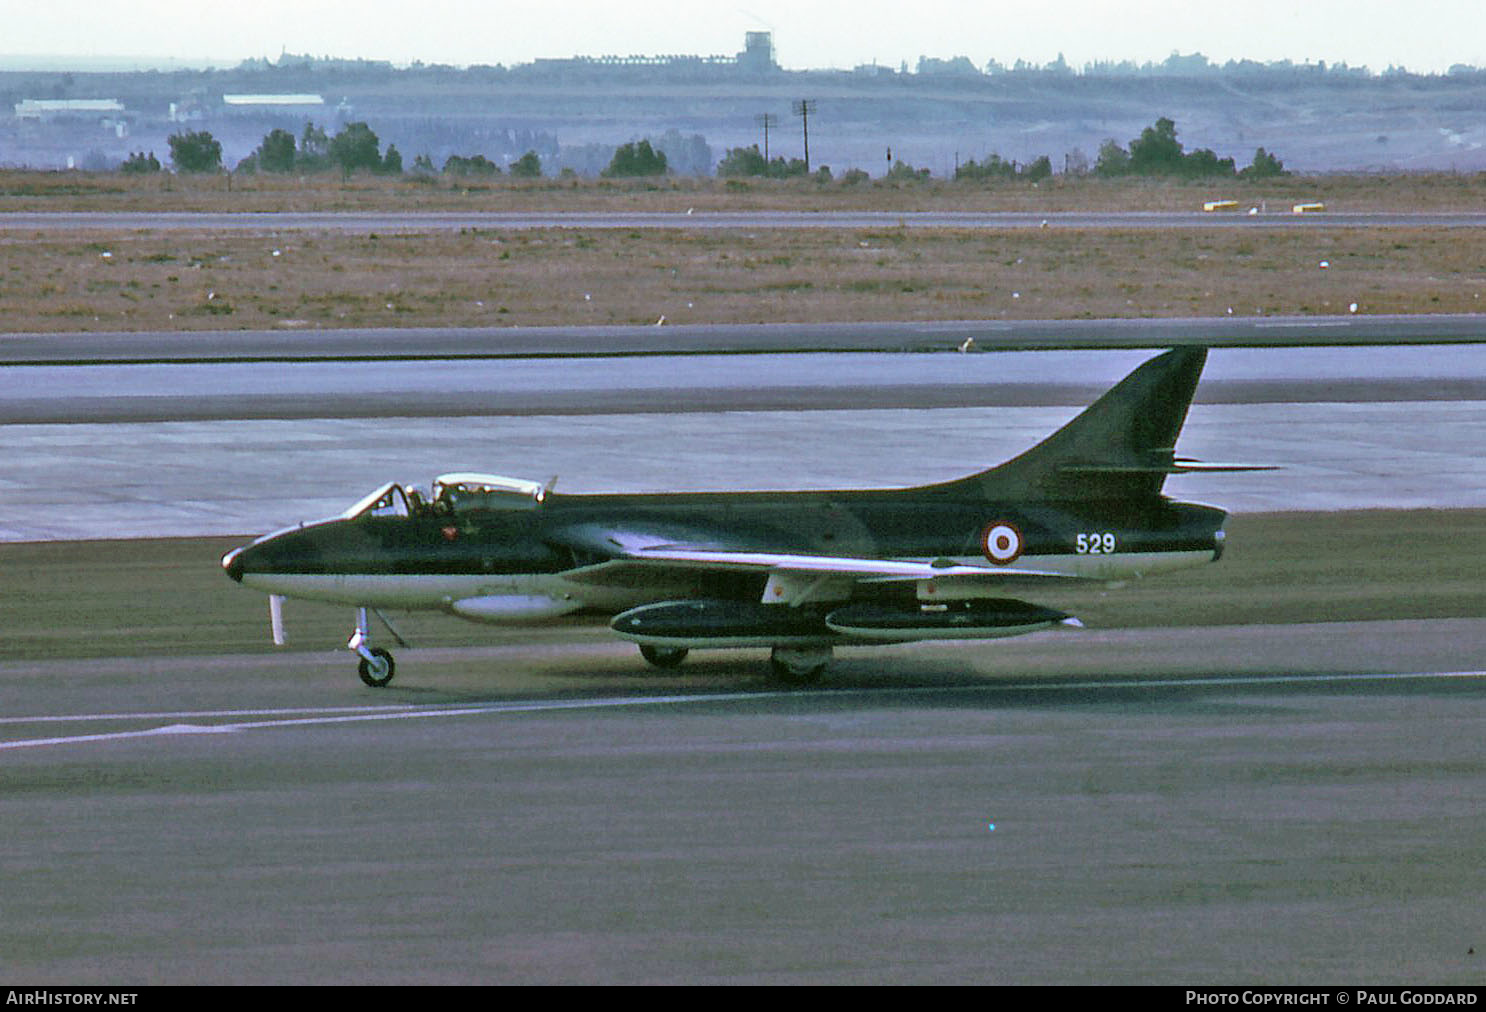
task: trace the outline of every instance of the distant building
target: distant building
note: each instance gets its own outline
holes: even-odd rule
[[[746,32],[744,51],[739,54],[736,61],[740,69],[752,73],[763,73],[777,69],[772,42],[772,33],[765,31]]]
[[[539,73],[617,68],[639,68],[680,72],[726,68],[736,68],[749,73],[764,73],[778,69],[774,57],[771,32],[747,32],[744,51],[733,56],[722,55],[702,56],[677,54],[665,55],[644,55],[554,58],[537,58],[530,66]]]
[[[254,113],[268,111],[298,111],[313,112],[323,109],[326,103],[324,98],[317,94],[223,94],[222,101],[228,111],[246,111]]]
[[[194,94],[178,101],[169,103],[168,121],[175,123],[199,122],[207,118],[208,106],[204,97],[198,94]]]
[[[44,100],[26,99],[14,105],[16,119],[47,122],[63,119],[77,120],[82,119],[116,118],[124,113],[124,106],[116,99],[52,99]]]
[[[129,126],[122,103],[114,99],[28,99],[14,104],[15,118],[20,122],[49,123],[94,123],[122,138],[128,135]]]

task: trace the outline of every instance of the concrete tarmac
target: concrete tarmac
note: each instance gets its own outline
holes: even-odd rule
[[[1221,563],[1067,603],[1090,627],[990,643],[844,649],[820,690],[781,694],[767,681],[764,651],[697,652],[676,672],[657,672],[599,625],[484,628],[433,615],[397,620],[417,648],[398,651],[399,676],[385,691],[363,688],[344,648],[350,610],[288,603],[289,650],[269,647],[264,599],[228,581],[215,564],[227,542],[94,542],[0,545],[0,767],[3,966],[18,980],[57,984],[264,983],[1482,983],[1486,876],[1482,876],[1486,623],[1479,571],[1486,514],[1364,512],[1235,518]]]
[[[375,694],[358,686],[342,654],[1,663],[0,780],[6,811],[0,846],[6,881],[0,948],[8,976],[33,983],[948,983],[1481,984],[1486,902],[1483,722],[1486,674],[1457,668],[1486,651],[1486,620],[1461,619],[1263,627],[1206,627],[1042,636],[982,647],[925,646],[845,653],[828,688],[789,694],[763,687],[757,651],[712,655],[667,678],[646,669],[628,646],[578,630],[520,645],[407,653],[421,677]]]

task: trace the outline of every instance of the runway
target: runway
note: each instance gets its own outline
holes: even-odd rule
[[[1294,213],[1288,208],[1262,211],[1255,205],[1255,213],[1149,212],[900,212],[837,211],[813,212],[763,211],[729,212],[700,211],[654,212],[218,212],[52,212],[12,211],[0,213],[0,233],[32,231],[163,231],[275,233],[297,231],[342,232],[374,231],[388,233],[468,228],[510,230],[565,228],[600,229],[685,229],[689,230],[930,228],[977,229],[1306,229],[1391,227],[1486,228],[1486,214],[1469,212],[1348,212]]]
[[[1486,314],[1433,314],[1196,318],[759,324],[470,328],[354,328],[331,330],[259,330],[188,332],[114,332],[50,334],[0,333],[0,365],[96,365],[334,361],[492,360],[518,358],[604,359],[628,356],[873,352],[940,354],[960,349],[969,340],[976,351],[1163,349],[1187,344],[1221,348],[1293,348],[1477,344],[1486,341]]]
[[[236,539],[50,542],[36,539],[251,532],[337,510],[378,481],[475,468],[561,478],[562,489],[850,485],[935,480],[1025,449],[1145,354],[815,356],[400,364],[10,367],[0,388],[8,466],[0,477],[0,785],[5,902],[0,951],[16,979],[60,984],[235,983],[1480,983],[1486,813],[1482,813],[1486,512],[1486,478],[1478,454],[1485,364],[1475,348],[1213,352],[1211,400],[1195,407],[1180,448],[1198,457],[1285,463],[1285,471],[1173,481],[1173,493],[1238,508],[1222,563],[1069,603],[1090,628],[988,644],[845,650],[822,691],[780,694],[765,681],[762,651],[699,653],[675,674],[657,673],[599,626],[498,630],[431,615],[406,621],[397,682],[374,693],[354,677],[343,610],[289,603],[290,648],[269,647],[264,599],[227,581],[215,561]],[[357,417],[336,392],[380,375],[385,407]],[[321,407],[291,421],[257,416],[255,399]],[[409,415],[440,397],[477,415]],[[20,424],[23,402],[72,417]],[[205,406],[198,421],[155,421],[192,402]],[[996,403],[946,407],[957,396]]]
[[[247,534],[334,514],[386,479],[426,483],[441,472],[478,470],[545,480],[555,474],[566,492],[875,487],[947,481],[1025,451],[1149,355],[1119,350],[1094,352],[907,355],[701,356],[463,362],[244,364],[0,368],[0,412],[9,457],[0,481],[0,541]],[[1486,460],[1477,449],[1486,420],[1486,352],[1476,347],[1214,350],[1180,446],[1199,459],[1280,465],[1281,471],[1173,479],[1171,493],[1245,512],[1486,506]]]

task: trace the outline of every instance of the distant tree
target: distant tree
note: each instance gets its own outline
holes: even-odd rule
[[[300,170],[312,172],[326,170],[329,166],[329,139],[324,129],[308,121],[302,132],[296,161]]]
[[[601,174],[605,177],[641,177],[663,175],[668,171],[665,155],[654,150],[647,139],[635,143],[628,143],[617,148],[609,165]]]
[[[805,162],[798,158],[792,158],[787,161],[781,156],[775,158],[769,163],[768,174],[771,178],[781,178],[802,177],[808,174]]]
[[[1042,155],[1020,172],[1021,177],[1031,182],[1037,182],[1050,177],[1052,173],[1051,161],[1048,155]]]
[[[291,173],[295,168],[296,145],[295,136],[284,129],[275,129],[265,136],[255,154],[257,167],[265,172],[284,173]]]
[[[1219,158],[1211,149],[1199,149],[1184,156],[1180,169],[1181,174],[1190,178],[1201,178],[1219,176],[1231,177],[1235,175],[1235,161],[1231,158]]]
[[[849,185],[854,186],[869,180],[869,174],[863,170],[856,168],[852,168],[843,173],[839,181],[843,185]]]
[[[713,152],[701,134],[683,135],[674,128],[670,128],[658,139],[652,140],[652,146],[666,157],[668,170],[677,174],[703,176],[711,174],[713,170]]]
[[[767,163],[756,145],[745,148],[729,148],[717,166],[717,175],[724,178],[751,176],[762,176],[767,174]]]
[[[832,174],[829,165],[820,165],[811,176],[818,183],[828,183],[832,181]]]
[[[931,172],[928,168],[916,169],[908,163],[896,160],[885,177],[891,181],[915,181],[926,180],[931,177]]]
[[[726,178],[754,176],[763,176],[767,174],[768,165],[756,144],[746,148],[730,148],[717,166],[717,175]]]
[[[1143,130],[1140,137],[1130,143],[1129,162],[1130,172],[1137,175],[1184,175],[1182,145],[1177,141],[1174,121],[1162,116],[1154,125]]]
[[[1131,142],[1128,154],[1121,168],[1119,157],[1125,153],[1110,141],[1100,150],[1100,162],[1096,170],[1100,175],[1134,174],[1144,176],[1173,176],[1189,178],[1230,177],[1236,173],[1232,158],[1221,158],[1209,149],[1200,149],[1186,154],[1177,138],[1175,124],[1168,118],[1162,117],[1152,126],[1144,129],[1140,137]],[[1105,171],[1105,158],[1107,151],[1111,157],[1111,167],[1121,171]]]
[[[168,140],[171,151],[171,160],[177,172],[185,173],[207,173],[219,171],[222,167],[221,156],[221,145],[207,131],[194,131],[170,136]]]
[[[120,171],[126,174],[153,174],[161,171],[161,165],[152,151],[147,155],[141,151],[130,155],[119,167]]]
[[[378,171],[386,175],[401,175],[403,171],[403,162],[401,154],[394,145],[389,144],[384,157],[381,161]]]
[[[430,175],[436,173],[436,169],[432,162],[431,157],[426,153],[415,156],[413,164],[413,172],[422,175]]]
[[[358,169],[379,170],[382,164],[377,135],[363,121],[348,124],[330,140],[328,153],[331,161],[340,167],[344,175],[348,176]]]
[[[1000,179],[1013,179],[1017,174],[1016,162],[1003,160],[999,154],[991,153],[979,164],[973,158],[956,167],[954,180],[980,181]]]
[[[718,176],[726,177],[759,176],[781,179],[808,175],[804,160],[796,158],[786,160],[782,155],[766,163],[755,144],[747,148],[731,148],[717,167]]]
[[[452,155],[446,160],[442,170],[444,174],[462,177],[477,176],[493,176],[503,173],[500,167],[481,154],[468,157]]]
[[[966,56],[959,56],[948,60],[924,56],[920,55],[915,72],[920,75],[973,76],[978,76],[981,72]]]
[[[542,174],[542,165],[539,157],[534,150],[529,150],[509,166],[510,174],[517,178],[540,178]]]
[[[1276,157],[1261,147],[1256,149],[1253,162],[1238,173],[1239,177],[1245,179],[1261,179],[1285,176],[1291,174],[1283,168],[1283,163]]]
[[[1101,143],[1094,171],[1097,176],[1108,178],[1128,175],[1130,171],[1130,154],[1113,139],[1108,139]]]

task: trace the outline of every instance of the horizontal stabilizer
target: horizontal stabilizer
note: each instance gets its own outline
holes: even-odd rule
[[[1173,462],[1174,470],[1168,473],[1209,473],[1263,471],[1281,470],[1280,465],[1266,464],[1251,464],[1224,462],[1208,462],[1186,459],[1179,459]]]
[[[1065,465],[1059,469],[1064,473],[1079,474],[1159,474],[1166,475],[1280,470],[1280,465],[1275,465],[1191,461],[1175,461],[1165,464],[1139,465]]]
[[[1176,457],[1173,448],[1154,448],[1146,451],[1144,460],[1123,462],[1065,463],[1059,466],[1058,470],[1063,473],[1088,475],[1099,474],[1124,474],[1128,475],[1157,474],[1161,475],[1279,470],[1279,465],[1208,462],[1199,461],[1193,458]]]

